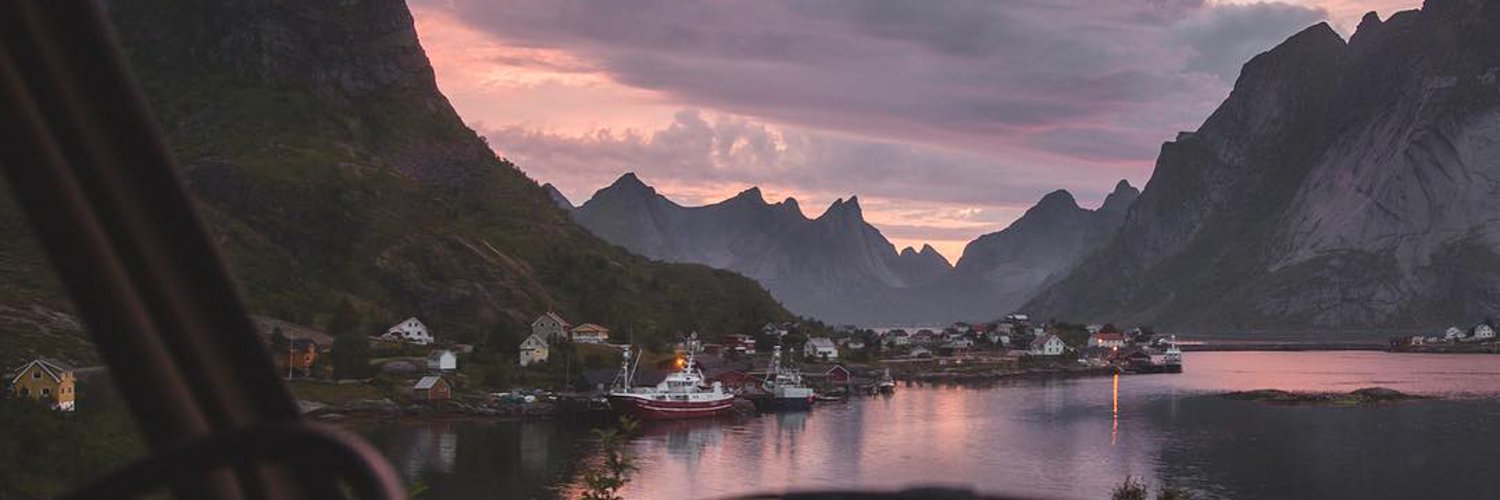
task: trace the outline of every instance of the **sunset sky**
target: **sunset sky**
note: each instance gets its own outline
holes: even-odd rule
[[[1085,207],[1094,208],[1120,178],[1143,188],[1161,143],[1197,126],[1227,94],[1243,62],[1309,25],[1325,20],[1347,37],[1365,12],[1391,13],[1420,6],[1420,0],[1245,2],[1166,0],[867,1],[863,0],[752,1],[412,0],[420,38],[435,67],[439,85],[467,122],[534,179],[558,186],[576,205],[629,170],[678,203],[698,206],[758,185],[771,202],[794,196],[813,218],[836,198],[859,195],[866,217],[899,247],[928,242],[955,261],[969,239],[1003,228],[1051,189],[1069,189]]]

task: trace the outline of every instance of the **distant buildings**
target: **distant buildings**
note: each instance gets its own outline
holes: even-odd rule
[[[420,401],[438,401],[451,399],[452,395],[452,389],[451,385],[444,377],[436,375],[424,376],[416,382],[413,387],[413,398]]]
[[[427,358],[427,366],[430,371],[445,372],[451,372],[457,370],[457,354],[453,351],[444,349],[435,351],[429,354]]]
[[[740,334],[731,334],[724,337],[724,344],[726,349],[740,354],[756,354],[756,342],[751,336]]]
[[[550,344],[569,339],[569,329],[571,325],[560,316],[553,312],[549,311],[536,319],[531,326],[533,335],[537,335]]]
[[[427,326],[415,317],[411,317],[389,328],[380,338],[389,341],[399,341],[417,345],[428,345],[432,343],[434,339],[428,330]]]
[[[599,344],[607,343],[609,338],[609,330],[602,326],[592,323],[585,323],[571,329],[571,335],[572,341],[576,343]]]
[[[72,367],[59,361],[43,358],[38,358],[20,367],[10,381],[10,391],[18,397],[43,400],[49,403],[52,408],[61,411],[71,411],[75,410],[76,394],[76,381]]]
[[[1035,356],[1057,356],[1062,354],[1065,350],[1066,346],[1060,337],[1054,334],[1043,334],[1036,337],[1031,343],[1029,347],[1028,354]]]
[[[1127,343],[1126,337],[1120,333],[1115,332],[1111,333],[1094,333],[1089,336],[1087,346],[1092,347],[1119,348],[1124,347]]]
[[[549,344],[541,334],[534,333],[529,336],[520,344],[519,353],[519,364],[523,367],[538,363],[546,362],[549,355]]]
[[[838,359],[838,351],[836,346],[831,339],[824,337],[809,338],[804,345],[804,356],[827,360]]]

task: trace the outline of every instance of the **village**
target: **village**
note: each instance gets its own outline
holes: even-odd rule
[[[446,341],[415,316],[368,336],[363,345],[341,344],[324,332],[265,318],[256,321],[279,369],[307,413],[327,419],[371,417],[510,416],[544,416],[582,408],[619,381],[617,362],[630,340],[597,323],[574,324],[555,311],[538,315],[510,358],[480,355],[472,345]],[[975,381],[1011,377],[1075,376],[1097,374],[1174,372],[1181,370],[1181,355],[1170,340],[1143,329],[1123,331],[1113,325],[1035,324],[1024,314],[1012,314],[999,321],[978,324],[956,323],[942,327],[866,329],[853,327],[815,328],[796,322],[768,322],[752,333],[684,333],[665,351],[646,353],[634,376],[635,385],[655,385],[680,365],[685,354],[692,354],[706,384],[719,384],[728,392],[748,399],[763,394],[771,370],[770,353],[779,346],[787,355],[787,360],[824,401],[870,393],[881,375],[910,383]],[[11,394],[43,401],[61,412],[76,409],[78,370],[59,360],[39,358],[16,368],[9,377]],[[335,366],[351,357],[361,370]]]
[[[1389,350],[1393,352],[1458,353],[1500,353],[1500,338],[1497,338],[1495,321],[1487,317],[1484,321],[1466,329],[1451,325],[1440,335],[1427,336],[1419,335],[1394,337],[1389,340]]]

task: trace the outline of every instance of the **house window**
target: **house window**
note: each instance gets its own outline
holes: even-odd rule
[[[38,371],[33,371],[32,376],[33,379],[40,379],[42,374]]]
[[[51,395],[51,390],[48,388],[44,388],[40,391],[43,397],[47,397]]]

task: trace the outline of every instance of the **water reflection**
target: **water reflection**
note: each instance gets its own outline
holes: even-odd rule
[[[1500,498],[1500,482],[1461,464],[1483,464],[1500,436],[1500,404],[1490,400],[1456,400],[1348,408],[1275,407],[1212,397],[1211,392],[1269,387],[1297,390],[1346,390],[1387,381],[1398,389],[1427,394],[1500,394],[1500,374],[1493,357],[1409,357],[1364,353],[1196,353],[1189,358],[1188,373],[1063,380],[1008,381],[980,386],[911,385],[892,396],[819,406],[810,412],[766,415],[745,420],[701,421],[651,425],[629,446],[641,469],[623,493],[629,498],[710,498],[751,493],[835,487],[888,489],[923,484],[957,484],[988,492],[1037,497],[1102,498],[1127,475],[1188,486],[1203,498],[1351,498],[1432,496]],[[416,476],[432,487],[428,498],[517,497],[548,496],[577,484],[578,466],[595,453],[587,428],[550,421],[491,425],[414,426],[379,434],[376,441],[409,477]]]

